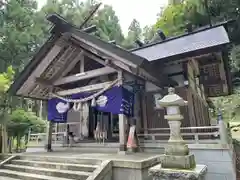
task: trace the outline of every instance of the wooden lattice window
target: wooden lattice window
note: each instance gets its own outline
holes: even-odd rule
[[[201,68],[201,72],[205,75],[205,78],[207,78],[207,76],[212,77],[220,77],[219,65],[217,64],[214,64],[210,65],[204,66]]]
[[[217,85],[215,86],[209,86],[207,89],[207,93],[208,91],[209,96],[218,96],[222,94],[223,90],[221,86],[222,85]]]

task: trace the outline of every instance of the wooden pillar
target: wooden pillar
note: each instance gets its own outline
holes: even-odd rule
[[[52,150],[52,136],[53,126],[53,122],[51,121],[49,121],[49,123],[47,131],[47,136],[46,143],[47,141],[46,150],[49,152],[53,151]]]
[[[140,101],[141,105],[142,117],[144,132],[144,134],[147,134],[148,132],[148,124],[147,113],[147,109],[146,94],[144,93],[142,93]]]
[[[127,117],[123,114],[119,114],[119,152],[121,153],[125,153],[127,149],[126,146],[126,129]],[[123,76],[122,71],[118,71],[118,73],[119,85],[123,85],[123,78],[122,80]]]
[[[134,117],[135,117],[137,121],[136,122],[136,132],[139,133],[141,128],[142,128],[141,121],[141,112],[140,114],[141,110],[141,103],[140,105],[141,101],[140,94],[139,92],[135,94],[134,110]]]

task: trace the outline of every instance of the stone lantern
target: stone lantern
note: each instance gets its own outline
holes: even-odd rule
[[[174,168],[189,169],[195,167],[195,162],[194,155],[189,155],[189,150],[181,135],[180,129],[181,125],[181,120],[183,120],[184,119],[180,112],[180,106],[184,106],[187,105],[187,101],[183,100],[181,97],[176,94],[175,93],[175,89],[173,88],[169,88],[168,91],[168,95],[164,96],[160,101],[159,99],[159,105],[165,108],[166,108],[167,115],[163,117],[168,120],[168,122],[170,129],[170,137],[168,143],[168,144],[165,148],[165,153],[162,160],[162,167],[165,168]]]
[[[206,172],[206,165],[196,165],[194,155],[189,154],[189,150],[187,145],[184,141],[181,135],[180,129],[181,125],[181,120],[184,119],[180,112],[180,106],[184,106],[187,105],[187,101],[183,100],[183,99],[175,93],[175,88],[168,88],[168,95],[164,96],[160,101],[159,99],[159,105],[166,109],[167,114],[163,117],[168,120],[169,125],[170,129],[170,137],[167,145],[165,148],[165,154],[160,157],[161,161],[161,164],[155,166],[149,169],[149,173],[154,179],[171,180],[181,179],[182,180],[190,180],[188,179],[194,180],[203,179]]]

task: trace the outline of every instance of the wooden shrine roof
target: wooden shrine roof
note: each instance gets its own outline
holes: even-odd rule
[[[9,92],[14,95],[42,99],[48,99],[48,95],[51,89],[55,88],[54,83],[59,77],[62,71],[64,71],[71,63],[74,68],[74,61],[80,57],[82,52],[93,57],[105,65],[109,59],[110,63],[117,61],[117,68],[123,69],[134,73],[144,79],[150,76],[158,82],[155,76],[151,76],[151,72],[147,71],[148,65],[148,61],[144,58],[134,54],[108,42],[105,42],[93,36],[82,31],[60,19],[55,15],[51,15],[47,19],[55,24],[51,31],[52,35],[36,54],[10,87]],[[41,81],[42,78],[45,82],[40,83],[35,80]],[[139,74],[139,67],[142,70]]]
[[[10,87],[9,92],[14,95],[43,99],[48,99],[48,95],[52,88],[59,88],[54,86],[54,82],[58,79],[62,72],[67,68],[76,65],[76,60],[78,60],[82,52],[88,56],[92,56],[105,66],[108,61],[117,61],[114,67],[125,70],[146,80],[152,79],[159,86],[164,87],[167,81],[174,84],[170,79],[159,73],[158,67],[152,66],[151,61],[158,59],[171,59],[172,57],[179,58],[179,54],[186,54],[191,57],[191,53],[197,51],[225,45],[229,43],[229,39],[226,31],[223,25],[219,25],[179,37],[156,43],[131,51],[124,50],[124,49],[113,44],[103,41],[98,38],[80,30],[55,15],[48,16],[48,18],[54,25],[51,31],[51,36],[35,55]],[[42,79],[46,82],[35,82]],[[141,75],[139,69],[143,70]],[[155,69],[158,75],[154,74]]]
[[[130,52],[145,58],[149,61],[154,61],[164,59],[168,60],[173,59],[177,59],[189,57],[194,56],[205,53],[211,52],[213,48],[219,48],[219,47],[230,43],[230,41],[225,26],[227,24],[231,22],[226,22],[202,29],[197,30],[190,33],[183,34],[183,35],[171,38],[167,38],[166,40],[152,43],[139,48],[134,49]]]

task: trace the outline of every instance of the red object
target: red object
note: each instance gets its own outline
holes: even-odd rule
[[[127,148],[137,148],[137,146],[135,136],[135,126],[133,126],[130,128],[127,144]]]

